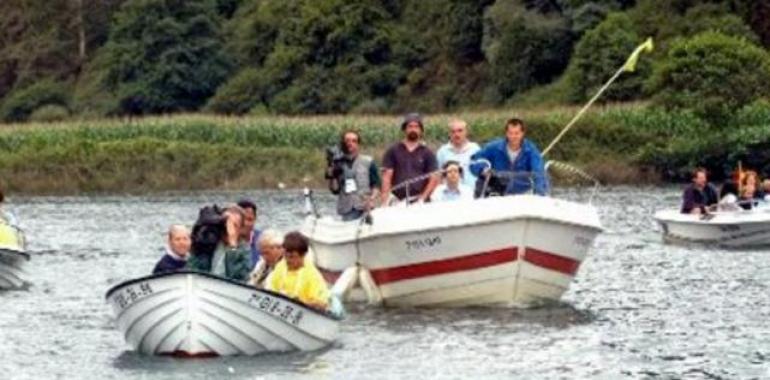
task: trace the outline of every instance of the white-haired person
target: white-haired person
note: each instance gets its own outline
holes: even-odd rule
[[[190,231],[184,225],[171,225],[168,231],[167,238],[168,239],[164,254],[153,269],[153,274],[168,273],[184,270],[191,247],[191,238]]]
[[[267,229],[260,233],[257,243],[261,254],[250,276],[248,283],[258,288],[265,288],[265,281],[276,266],[279,261],[283,258],[284,251],[283,244],[283,235],[278,231],[274,229]]]

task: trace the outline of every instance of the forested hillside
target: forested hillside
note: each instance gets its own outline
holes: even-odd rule
[[[649,99],[670,108],[691,108],[706,115],[723,116],[767,94],[770,75],[766,46],[770,46],[770,2],[745,0],[706,1],[702,0],[336,0],[2,0],[0,7],[0,117],[5,122],[199,111],[228,114],[387,113],[414,110],[433,113],[472,108],[490,108],[515,102],[523,104],[562,104],[583,102],[622,64],[626,56],[649,35],[657,41],[654,54],[641,60],[637,74],[623,76],[603,100],[622,101]],[[707,78],[694,84],[687,75]]]

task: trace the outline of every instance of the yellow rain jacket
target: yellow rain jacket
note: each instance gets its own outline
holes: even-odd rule
[[[268,290],[274,291],[307,304],[311,304],[321,305],[325,308],[328,308],[330,293],[325,281],[318,269],[310,262],[306,260],[300,269],[292,271],[288,270],[286,261],[282,259],[271,273],[265,282]]]

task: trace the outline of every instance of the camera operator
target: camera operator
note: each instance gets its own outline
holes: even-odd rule
[[[371,156],[360,154],[361,136],[356,130],[346,130],[341,134],[339,147],[334,147],[327,150],[327,168],[326,177],[329,181],[329,188],[333,194],[338,195],[337,211],[344,221],[357,219],[363,216],[365,210],[372,207],[373,199],[378,196],[381,180],[378,167]]]

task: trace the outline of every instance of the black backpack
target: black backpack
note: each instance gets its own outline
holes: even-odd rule
[[[199,210],[199,215],[192,229],[192,245],[191,250],[193,255],[199,255],[212,256],[226,229],[225,224],[225,219],[223,215],[224,210],[215,205],[210,206],[205,206]]]

